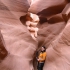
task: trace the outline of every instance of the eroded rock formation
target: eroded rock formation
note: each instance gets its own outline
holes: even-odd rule
[[[35,40],[37,39],[37,33],[39,29],[36,27],[39,22],[39,18],[36,14],[30,13],[29,13],[32,20],[28,20],[28,18],[25,23],[26,23],[27,29],[28,29],[30,33],[32,38]],[[28,17],[27,15],[26,18]]]
[[[8,52],[7,58],[6,56],[4,59],[0,64],[0,70],[22,70],[26,69],[27,70],[31,70],[32,66],[32,61],[34,54],[33,56],[35,49],[36,51],[37,46],[37,42],[33,40],[26,26],[23,25],[20,20],[20,17],[26,15],[27,11],[28,11],[29,5],[27,1],[28,0],[19,0],[21,1],[17,0],[13,0],[15,1],[10,0],[9,2],[9,0],[5,0],[4,2],[4,0],[0,0],[0,28],[5,44],[5,46],[4,46]]]
[[[36,50],[39,50],[42,45],[45,45],[47,49],[46,52],[47,52],[47,56],[45,64],[43,70],[70,70],[70,56],[69,58],[70,50],[69,52],[70,44],[70,12],[70,7],[69,0],[60,0],[62,1],[56,0],[55,1],[49,0],[17,0],[0,0],[0,32],[1,30],[0,40],[2,39],[4,41],[0,41],[1,47],[1,45],[4,49],[6,56],[3,57],[5,58],[1,61],[0,66],[0,70],[32,70],[36,70],[36,64],[34,56],[35,57],[34,53],[35,55]],[[25,15],[29,12],[31,12],[39,15],[40,21],[37,26],[39,29],[38,33],[37,40],[34,40],[31,36],[31,35],[26,26],[26,23],[24,23],[28,20],[25,20]],[[33,64],[34,62],[34,66],[33,68]],[[3,53],[2,55],[4,55]]]
[[[5,43],[2,35],[0,31],[0,61],[4,59],[7,55],[8,53],[6,49],[5,48]]]

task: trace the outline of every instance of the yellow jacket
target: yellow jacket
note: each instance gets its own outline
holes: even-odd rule
[[[40,53],[38,59],[39,57],[39,62],[41,62],[45,61],[46,57],[46,52],[42,52]]]

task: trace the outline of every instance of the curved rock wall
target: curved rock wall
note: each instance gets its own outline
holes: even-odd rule
[[[0,63],[1,61],[2,60],[6,57],[8,53],[5,47],[5,43],[2,35],[0,31]]]
[[[64,4],[65,3],[67,2],[64,0],[59,1],[59,0],[52,1],[50,0],[43,0],[45,1],[41,0],[35,0],[30,6],[29,11],[34,13],[38,13],[44,10],[45,8],[44,15],[45,13],[48,14],[50,13],[51,14],[50,12],[52,11],[53,12],[54,10],[57,11],[59,9],[58,5],[59,6]],[[62,6],[60,8],[61,9]],[[58,9],[56,8],[58,7]],[[52,10],[50,11],[48,10]],[[51,7],[52,7],[53,8],[51,8]],[[50,8],[50,9],[49,9],[49,8]],[[56,10],[56,9],[57,9],[57,10]]]
[[[63,14],[63,17],[67,18],[69,18],[65,20],[68,22],[60,21],[59,23],[57,20],[59,19],[57,18],[55,16],[57,15],[55,15],[51,17],[53,18],[55,17],[55,19],[55,21],[53,21],[53,22],[50,20],[48,20],[52,22],[52,24],[51,23],[47,21],[47,24],[46,22],[42,24],[39,24],[39,29],[42,30],[38,32],[39,38],[38,36],[39,47],[43,45],[45,45],[47,49],[46,51],[47,55],[46,61],[44,66],[43,70],[69,70],[70,68],[70,64],[69,66],[70,60],[69,54],[70,54],[69,50],[70,46],[69,48],[70,44],[70,40],[69,42],[70,38],[69,37],[70,29],[69,31],[70,23],[70,15],[68,15],[70,12],[69,7],[70,9],[70,5],[68,4],[67,4],[62,13],[62,14],[60,14],[61,16]],[[57,22],[58,23],[55,23],[56,20]],[[59,13],[58,15],[59,16]],[[64,16],[65,15],[67,16]]]
[[[33,61],[35,62],[34,56],[35,57],[36,50],[39,50],[42,45],[45,45],[47,49],[46,51],[47,55],[46,61],[44,66],[43,70],[70,70],[70,59],[69,54],[70,54],[69,50],[70,42],[69,40],[70,38],[69,34],[70,32],[69,28],[70,24],[70,20],[69,14],[66,16],[65,17],[69,17],[66,21],[68,21],[67,23],[63,20],[66,20],[62,17],[64,17],[61,13],[68,1],[66,0],[60,0],[62,1],[57,0],[52,2],[52,0],[44,0],[46,1],[40,0],[36,0],[30,4],[30,7],[28,1],[26,0],[13,0],[15,1],[11,0],[0,0],[0,28],[3,38],[4,39],[3,44],[6,44],[3,46],[6,52],[7,52],[7,56],[0,62],[0,70],[25,70],[23,69],[27,70],[36,70],[36,68],[34,69],[34,68],[36,65],[33,67]],[[41,16],[43,19],[45,18],[42,23],[39,23],[37,27],[39,28],[38,34],[37,41],[33,40],[33,39],[30,34],[26,26],[24,25],[25,23],[20,21],[20,17],[25,16],[29,10],[30,12],[34,13],[37,13],[39,16],[41,20]],[[49,13],[51,15],[48,15],[48,11]],[[23,18],[22,21],[24,20]],[[47,11],[47,15],[46,13]],[[51,13],[52,11],[52,15]],[[64,12],[63,14],[65,14]],[[1,45],[2,47],[2,44]]]
[[[70,46],[69,48],[70,44],[70,41],[69,43],[70,37],[69,35],[70,31],[69,29],[70,25],[70,20],[69,20],[63,31],[58,35],[60,36],[56,36],[58,37],[50,44],[48,49],[46,50],[47,54],[47,58],[45,63],[44,70],[51,70],[49,69],[54,70],[69,70],[70,68],[70,64],[69,66],[70,60],[70,56],[69,58],[70,51],[69,50]],[[50,53],[50,51],[51,51],[51,52]]]
[[[35,49],[36,51],[37,46],[37,42],[33,40],[29,32],[26,27],[26,26],[23,25],[20,20],[20,17],[25,15],[27,13],[29,6],[28,2],[26,1],[28,0],[19,0],[21,1],[17,0],[12,1],[14,0],[0,0],[0,29],[3,36],[4,42],[5,42],[5,46],[4,46],[8,52],[7,58],[6,56],[5,58],[0,64],[0,70],[22,70],[27,69],[25,70],[30,70],[34,67],[32,65],[32,61],[34,54],[33,56]]]

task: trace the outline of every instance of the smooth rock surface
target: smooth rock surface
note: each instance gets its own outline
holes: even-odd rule
[[[52,0],[36,0],[33,3],[31,3],[29,10],[30,12],[32,12],[32,13],[38,13],[41,12],[42,10],[46,9],[43,14],[45,14],[46,13],[47,15],[52,13],[55,12],[54,10],[56,10],[57,13],[57,10],[59,11],[59,10],[64,9],[62,8],[65,2],[66,3],[66,1],[64,0],[59,1],[59,0],[52,1]],[[58,9],[57,8],[58,8]],[[56,10],[57,9],[57,10]]]
[[[20,20],[20,17],[25,15],[27,13],[29,6],[28,2],[26,1],[28,0],[19,0],[21,1],[17,0],[13,0],[15,1],[9,0],[0,0],[0,28],[5,44],[5,46],[4,46],[8,52],[7,58],[6,56],[4,60],[2,60],[2,62],[0,64],[0,70],[22,70],[26,69],[27,70],[31,70],[33,68],[32,63],[33,58],[34,54],[33,56],[35,49],[36,51],[37,46],[37,42],[33,40],[29,32],[26,27],[26,26],[23,25]]]
[[[56,39],[51,43],[50,44],[47,50],[46,49],[47,54],[47,58],[45,63],[44,70],[69,70],[70,68],[70,64],[69,66],[70,62],[70,56],[69,58],[70,50],[69,52],[70,46],[70,34],[69,36],[70,32],[70,19],[67,23],[67,24],[62,32],[58,35]]]
[[[0,31],[2,32],[0,32],[2,36],[0,36],[0,40],[1,40],[1,37],[3,41],[0,41],[0,42],[1,46],[4,47],[5,51],[7,52],[7,56],[1,61],[0,66],[0,70],[33,70],[31,69],[35,70],[37,69],[35,64],[33,68],[33,63],[36,61],[32,59],[35,59],[35,55],[33,55],[37,52],[35,51],[40,49],[42,45],[45,45],[47,49],[46,50],[47,55],[45,64],[43,70],[70,70],[70,55],[69,57],[70,53],[70,19],[68,19],[67,23],[65,22],[64,21],[62,17],[62,13],[61,13],[63,9],[69,0],[60,0],[62,1],[56,0],[55,1],[49,0],[35,0],[34,2],[28,3],[28,1],[26,0],[0,0]],[[25,25],[24,24],[26,23],[22,23],[20,20],[20,17],[25,16],[28,11],[29,8],[29,12],[30,11],[34,13],[39,13],[37,14],[41,16],[39,17],[44,17],[42,21],[44,22],[40,23],[39,23],[37,27],[39,28],[37,40],[38,41],[34,41],[31,36]],[[47,15],[44,14],[42,13],[47,12]],[[48,12],[49,12],[49,16],[48,17]],[[40,12],[43,10],[44,12]],[[47,11],[44,10],[45,8]],[[52,14],[50,14],[51,13],[52,11]],[[29,5],[30,3],[30,7]],[[45,21],[44,19],[45,17]],[[50,9],[47,9],[48,8]],[[35,66],[35,69],[34,68]]]
[[[70,17],[69,13],[70,15],[70,3],[68,3],[65,7],[62,12],[62,15],[65,21],[66,23]]]

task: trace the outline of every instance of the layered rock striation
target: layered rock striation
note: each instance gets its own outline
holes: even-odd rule
[[[69,54],[70,54],[69,50],[70,46],[70,14],[70,7],[69,0],[60,0],[62,1],[56,0],[55,1],[49,0],[17,0],[0,0],[0,55],[4,57],[0,57],[0,58],[2,61],[0,63],[0,70],[32,70],[36,70],[36,62],[35,57],[36,51],[38,51],[41,47],[41,46],[45,45],[47,49],[46,50],[47,56],[43,70],[70,70],[70,59]],[[39,28],[38,33],[37,40],[35,40],[32,38],[30,33],[25,24],[25,18],[24,16],[29,12],[34,13],[38,15],[40,20],[40,21],[37,26]],[[34,62],[34,67],[33,65]]]

